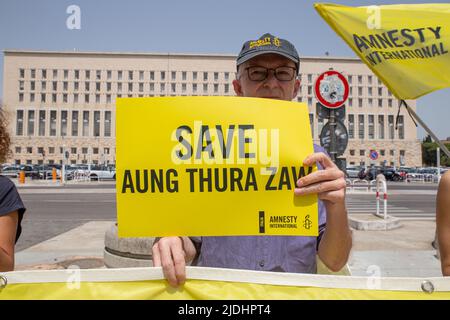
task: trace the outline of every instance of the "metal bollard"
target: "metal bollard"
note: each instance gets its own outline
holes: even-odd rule
[[[19,183],[24,184],[25,182],[25,173],[23,170],[19,172]]]

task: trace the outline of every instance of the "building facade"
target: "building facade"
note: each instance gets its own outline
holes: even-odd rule
[[[6,50],[4,54],[3,105],[9,120],[9,126],[12,139],[12,153],[8,162],[18,164],[65,163],[115,163],[115,101],[117,97],[188,96],[216,95],[221,96],[235,96],[232,83],[236,76],[235,55],[189,54],[67,52],[23,51]],[[311,126],[315,143],[319,143],[319,138],[324,122],[316,116],[316,101],[313,90],[314,82],[319,74],[331,68],[344,74],[350,83],[350,95],[346,105],[345,123],[349,136],[349,144],[343,156],[347,159],[347,164],[364,165],[374,164],[421,166],[421,149],[415,126],[404,108],[397,119],[398,101],[367,67],[357,58],[303,57],[300,68],[301,90],[294,101],[306,103],[309,109]],[[369,158],[370,150],[378,150],[379,157],[375,162]],[[409,105],[415,110],[415,101],[408,101]]]

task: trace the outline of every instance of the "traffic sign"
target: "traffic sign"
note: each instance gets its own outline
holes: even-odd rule
[[[345,120],[345,114],[346,114],[344,105],[340,107],[333,109],[327,108],[329,107],[324,107],[320,102],[316,102],[316,113],[318,118],[321,119],[329,119],[330,117],[330,112],[334,110],[334,116],[336,120],[343,121]]]
[[[348,142],[348,133],[346,128],[342,122],[336,120],[336,124],[334,132],[336,137],[336,150],[338,154],[343,154],[347,146]],[[320,136],[320,142],[323,147],[330,153],[331,140],[330,123],[328,122],[322,129]]]
[[[369,156],[371,160],[377,160],[379,156],[378,152],[375,150],[370,150],[370,152]]]
[[[331,70],[321,74],[316,80],[314,87],[314,92],[317,99],[322,105],[328,108],[334,109],[339,107],[343,105],[347,99],[349,94],[349,85],[347,79],[340,73],[336,71]]]

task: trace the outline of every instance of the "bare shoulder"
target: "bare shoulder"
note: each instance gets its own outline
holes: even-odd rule
[[[443,189],[444,190],[450,190],[450,170],[448,170],[441,178],[439,185],[439,190]]]

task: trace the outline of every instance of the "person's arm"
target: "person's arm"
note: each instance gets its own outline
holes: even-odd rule
[[[443,175],[439,184],[436,203],[436,219],[437,231],[441,264],[442,274],[445,276],[450,276],[450,170]]]
[[[177,287],[185,282],[186,278],[186,263],[190,262],[195,258],[197,251],[191,239],[187,237],[164,237],[159,239],[152,247],[153,261],[153,265],[156,267],[162,267],[163,273],[171,286]]]
[[[12,271],[14,268],[14,249],[17,229],[18,221],[18,213],[16,210],[5,215],[0,216],[0,272]]]
[[[345,203],[345,197],[346,183],[343,172],[339,170],[327,155],[321,152],[317,152],[307,157],[304,161],[304,165],[310,166],[319,161],[324,170],[319,170],[299,179],[297,183],[298,187],[294,190],[296,195],[303,195],[317,193],[319,199],[323,200],[326,208],[326,227],[318,248],[318,254],[323,263],[332,271],[336,272],[343,268],[347,262],[352,245],[352,241],[351,232],[348,225],[347,214]]]

